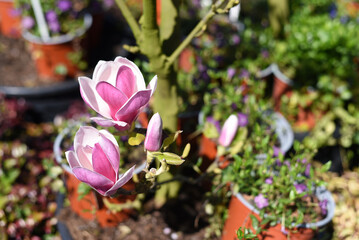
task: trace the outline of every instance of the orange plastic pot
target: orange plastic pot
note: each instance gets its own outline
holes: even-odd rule
[[[228,217],[225,223],[222,235],[222,240],[232,240],[237,239],[237,231],[240,227],[244,227],[249,228],[254,232],[254,231],[250,217],[251,214],[255,216],[260,221],[260,217],[246,206],[238,197],[232,196],[229,206]],[[287,240],[287,236],[281,230],[281,224],[277,224],[276,226],[267,228],[263,233],[257,236],[261,240]],[[310,240],[314,237],[315,233],[314,229],[306,228],[298,228],[289,233],[291,240]]]
[[[135,211],[131,209],[125,209],[118,212],[111,212],[104,204],[103,199],[106,198],[93,191],[91,191],[81,199],[79,199],[78,188],[80,181],[73,175],[65,171],[65,180],[67,189],[67,193],[70,204],[71,209],[81,217],[88,220],[92,220],[96,219],[102,227],[108,227],[115,226],[129,218]],[[111,203],[126,203],[126,201],[132,201],[136,199],[136,195],[122,195],[115,198],[111,198],[107,197],[107,200]],[[135,186],[134,182],[130,181],[121,188],[128,190],[133,190]]]
[[[280,107],[280,102],[281,98],[283,95],[288,93],[292,88],[289,84],[278,77],[276,76],[274,76],[273,88],[272,93],[272,97],[274,101],[275,110],[278,111],[279,111]]]
[[[21,35],[21,30],[20,25],[21,21],[20,16],[18,16],[15,12],[14,5],[13,1],[8,0],[8,1],[4,0],[0,0],[0,32],[5,36],[12,38],[19,38]]]
[[[222,240],[232,240],[237,239],[237,232],[240,227],[250,228],[254,232],[250,216],[251,215],[255,216],[260,221],[259,213],[240,193],[232,196],[229,206],[228,213],[228,217],[225,223],[222,235]],[[316,189],[316,196],[320,201],[327,200],[327,214],[325,218],[316,222],[308,223],[304,223],[290,230],[286,229],[284,230],[288,233],[291,240],[312,240],[319,228],[320,229],[325,228],[334,216],[335,206],[335,202],[330,192],[324,188],[322,187]],[[279,223],[276,226],[266,228],[266,231],[257,236],[261,240],[287,240],[288,236],[281,231],[282,227]]]
[[[72,42],[68,42],[59,44],[53,44],[49,45],[34,43],[30,42],[30,48],[32,55],[39,77],[43,79],[53,79],[57,81],[63,81],[67,77],[73,78],[78,74],[79,70],[75,63],[71,62],[69,58],[70,54],[75,52]],[[60,67],[66,67],[66,74],[59,74],[56,70]]]

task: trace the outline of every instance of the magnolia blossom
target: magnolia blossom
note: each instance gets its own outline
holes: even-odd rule
[[[257,207],[260,209],[267,207],[269,205],[268,201],[269,200],[262,195],[264,194],[260,194],[254,198],[254,201]]]
[[[221,131],[219,139],[219,144],[225,147],[228,147],[231,143],[233,139],[236,134],[238,126],[238,118],[237,116],[232,114],[225,122]]]
[[[101,116],[92,118],[93,121],[102,126],[107,127],[113,126],[120,130],[125,130],[129,129],[132,123],[137,117],[142,110],[148,103],[157,85],[157,76],[154,77],[146,88],[144,79],[142,74],[136,65],[127,59],[122,57],[118,57],[113,61],[99,61],[95,68],[93,75],[93,79],[86,77],[80,77],[79,80],[81,96],[85,102]]]
[[[152,117],[149,122],[147,129],[146,136],[144,144],[145,148],[149,151],[158,151],[160,148],[162,144],[162,120],[158,112],[152,116]]]
[[[132,178],[135,166],[131,168],[123,174],[118,173],[119,169],[120,155],[118,143],[112,134],[105,130],[98,130],[95,128],[88,126],[84,126],[79,129],[74,138],[74,151],[66,151],[66,157],[74,175],[81,181],[86,183],[102,195],[107,196],[113,195],[117,190],[125,184]]]

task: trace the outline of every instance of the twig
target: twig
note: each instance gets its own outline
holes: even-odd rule
[[[121,12],[129,25],[137,42],[139,42],[141,37],[141,30],[139,25],[129,9],[124,1],[125,0],[116,0],[117,5],[121,11]]]

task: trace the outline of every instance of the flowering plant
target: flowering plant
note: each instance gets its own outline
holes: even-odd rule
[[[310,163],[313,153],[305,150],[297,141],[294,145],[295,153],[286,159],[282,154],[276,157],[272,157],[269,153],[265,160],[260,162],[256,159],[251,148],[246,148],[243,155],[238,155],[234,156],[234,162],[222,171],[222,182],[232,184],[232,190],[234,194],[238,192],[248,197],[249,201],[259,212],[261,220],[258,228],[254,227],[257,235],[267,227],[281,223],[283,232],[296,226],[303,223],[314,222],[322,219],[327,213],[327,200],[320,201],[315,197],[316,189],[325,185],[325,182],[318,179],[314,176],[314,170]],[[320,171],[324,172],[328,170],[330,166],[330,162],[321,167]]]
[[[278,145],[273,127],[273,120],[269,114],[271,104],[264,97],[265,82],[251,79],[247,76],[248,72],[242,71],[242,78],[238,78],[235,69],[229,69],[228,74],[220,89],[216,83],[212,84],[213,89],[204,95],[204,107],[202,108],[204,121],[201,127],[205,136],[214,139],[218,139],[219,147],[218,155],[229,154],[234,155],[240,152],[248,146],[252,146],[258,154],[262,151],[264,146],[259,146],[260,142],[257,138],[263,138],[268,139],[268,145],[270,148]]]
[[[169,134],[163,132],[161,116],[157,113],[153,115],[148,124],[147,130],[135,127],[135,122],[140,112],[147,106],[152,95],[156,88],[157,77],[154,77],[146,89],[143,76],[137,66],[126,58],[119,57],[112,61],[100,61],[95,68],[93,78],[81,77],[79,79],[81,96],[87,105],[97,112],[98,116],[90,118],[100,126],[108,128],[99,130],[91,126],[81,126],[74,137],[74,149],[66,152],[66,157],[73,174],[81,181],[87,184],[103,196],[113,196],[135,175],[135,165],[124,171],[120,168],[121,162],[120,144],[114,135],[127,139],[130,146],[137,146],[144,142],[144,149],[146,153],[142,160],[145,165],[142,170],[144,171],[143,178],[138,181],[140,192],[148,190],[155,186],[155,177],[169,170],[169,165],[178,165],[182,164],[189,151],[189,144],[181,156],[166,150],[176,139],[180,132]],[[157,168],[152,167],[153,161],[157,161]],[[127,193],[124,189],[121,193]]]
[[[82,27],[84,24],[84,14],[86,9],[89,5],[89,1],[65,0],[53,0],[49,1],[40,1],[40,3],[45,22],[49,31],[49,35],[52,37],[66,34],[71,33]],[[31,33],[36,36],[40,36],[40,28],[37,17],[35,13],[34,7],[29,0],[15,0],[15,5],[21,15],[22,19],[21,23],[23,28]]]

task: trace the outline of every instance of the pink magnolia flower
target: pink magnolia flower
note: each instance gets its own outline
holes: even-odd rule
[[[95,68],[93,75],[93,79],[86,77],[79,77],[80,91],[84,101],[101,116],[92,118],[93,121],[102,126],[107,127],[114,126],[119,130],[125,130],[129,129],[132,123],[137,117],[138,115],[148,103],[155,90],[157,83],[157,76],[154,77],[146,88],[144,79],[142,74],[136,65],[127,59],[122,57],[118,57],[113,61],[99,61]]]
[[[236,134],[238,126],[238,118],[237,116],[232,114],[225,122],[221,131],[219,139],[219,144],[225,147],[228,147],[231,143],[233,139]]]
[[[152,117],[149,122],[146,134],[146,136],[144,144],[145,148],[149,151],[158,151],[160,148],[162,144],[162,120],[158,112],[152,116]]]
[[[112,134],[105,130],[98,130],[95,128],[88,126],[84,126],[79,129],[74,138],[74,151],[66,151],[66,157],[74,175],[81,181],[86,183],[102,195],[107,196],[113,195],[115,192],[132,178],[135,166],[131,167],[128,171],[121,175],[118,173],[119,169],[120,155],[118,143]]]

